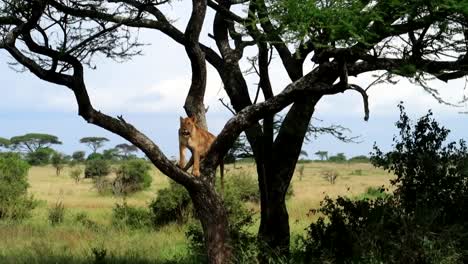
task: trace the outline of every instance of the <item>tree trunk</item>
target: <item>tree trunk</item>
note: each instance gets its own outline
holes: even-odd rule
[[[286,206],[285,197],[288,188],[291,182],[295,167],[300,154],[305,136],[308,130],[310,120],[314,111],[315,105],[320,98],[305,98],[300,102],[296,102],[285,117],[282,125],[274,142],[268,143],[268,138],[273,139],[267,135],[269,129],[265,128],[264,153],[265,155],[262,164],[263,170],[257,170],[257,172],[263,171],[263,175],[259,175],[259,184],[261,196],[261,221],[258,236],[261,248],[260,262],[267,263],[266,254],[270,253],[270,257],[277,259],[288,259],[289,255],[290,234],[289,221],[289,217]]]
[[[284,195],[280,194],[280,190],[277,185],[275,188],[268,188],[270,189],[267,193],[269,199],[264,200],[261,205],[261,220],[258,233],[260,253],[259,257],[260,263],[268,263],[271,258],[276,259],[287,258],[289,255],[289,243],[290,239],[289,216],[286,207]]]
[[[195,191],[191,191],[190,194],[198,217],[202,225],[208,258],[208,263],[213,264],[219,264],[230,263],[232,253],[230,244],[229,226],[227,213],[220,197],[216,192],[213,185],[205,183],[201,188]]]

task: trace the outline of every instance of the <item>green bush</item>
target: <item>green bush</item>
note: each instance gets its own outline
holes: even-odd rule
[[[28,163],[32,166],[36,166],[45,165],[49,164],[52,156],[55,152],[53,149],[49,148],[40,148],[33,152],[27,153],[25,158]]]
[[[91,178],[105,176],[109,174],[110,172],[110,168],[111,168],[109,163],[107,160],[97,159],[92,159],[94,160],[89,160],[86,162],[85,173],[85,178]]]
[[[90,219],[86,212],[79,212],[74,216],[73,220],[78,223],[82,225],[87,228],[95,230],[99,229],[98,228],[98,224]]]
[[[149,172],[151,168],[150,164],[146,161],[141,159],[134,159],[123,162],[117,170],[117,176],[113,183],[114,188],[113,189],[115,194],[124,194],[124,195],[149,188],[151,186],[152,178]]]
[[[245,202],[251,202],[260,203],[260,194],[257,180],[252,176],[245,172],[241,171],[240,172],[227,176],[225,180],[226,181],[225,186],[225,196],[232,195],[237,196],[241,200]],[[293,189],[292,185],[289,185],[286,195],[286,199],[289,199],[293,194]]]
[[[369,199],[386,198],[392,195],[388,193],[387,193],[383,187],[368,187],[364,193],[357,196],[357,197],[354,198],[360,200]]]
[[[121,204],[116,204],[112,211],[112,221],[114,225],[119,226],[127,226],[133,228],[142,228],[147,227],[151,225],[151,217],[150,213],[148,209],[129,206],[125,201]]]
[[[30,212],[36,205],[35,200],[27,194],[27,189],[29,185],[27,181],[27,175],[29,168],[28,163],[22,160],[18,154],[10,153],[6,153],[0,156],[0,219],[9,219],[20,220],[30,216]]]
[[[91,153],[87,158],[86,160],[88,161],[95,160],[100,160],[104,159],[104,158],[103,154],[97,153]]]
[[[394,150],[384,154],[376,147],[371,159],[374,164],[388,170],[397,176],[391,183],[396,187],[392,195],[383,194],[382,189],[368,189],[367,194],[377,198],[356,200],[340,197],[335,201],[327,197],[323,202],[319,211],[324,215],[316,222],[311,224],[306,238],[299,239],[294,262],[315,263],[437,263],[468,263],[468,151],[463,141],[458,146],[454,143],[445,143],[449,131],[433,120],[431,112],[418,120],[414,127],[400,105],[401,114],[397,126],[400,130],[400,138],[395,138]]]
[[[457,247],[460,229],[442,228],[436,233],[431,230],[430,223],[433,218],[432,216],[418,217],[407,213],[399,204],[398,200],[393,197],[383,198],[378,198],[374,200],[351,200],[347,198],[340,197],[335,201],[327,197],[322,203],[319,211],[325,216],[320,218],[308,228],[307,237],[299,239],[298,247],[295,251],[295,262],[300,263],[429,263],[462,263],[461,252]]]
[[[180,185],[173,181],[170,181],[170,187],[158,190],[157,197],[151,202],[149,207],[152,214],[152,222],[155,227],[159,227],[168,223],[172,222],[185,223],[188,219],[191,209],[191,201],[188,192]]]
[[[252,177],[244,172],[238,172],[240,173],[233,174],[226,177],[225,182],[226,180],[225,187],[225,196],[235,196],[239,197],[243,201],[248,201],[257,203],[260,201],[260,197],[258,185],[257,181]]]
[[[60,153],[56,152],[55,152],[52,154],[51,161],[52,166],[56,169],[56,176],[60,176],[60,174],[66,163],[67,162],[64,155]]]
[[[53,206],[54,207],[49,208],[48,213],[48,218],[50,222],[52,225],[56,225],[62,223],[64,220],[65,212],[65,208],[62,202],[60,201]]]
[[[78,168],[73,168],[70,172],[70,177],[78,184],[81,179],[81,175],[83,172],[83,170],[81,168],[77,167]]]
[[[72,157],[73,161],[80,163],[85,161],[85,152],[83,151],[75,151],[74,153],[73,151]]]
[[[99,194],[104,195],[109,195],[113,193],[113,185],[111,180],[106,177],[94,177],[93,179],[93,183],[94,187],[98,192]]]

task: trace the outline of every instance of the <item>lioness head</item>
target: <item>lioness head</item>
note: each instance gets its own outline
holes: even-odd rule
[[[180,135],[184,136],[185,137],[190,137],[190,136],[195,128],[196,122],[196,117],[190,117],[184,118],[180,117]]]

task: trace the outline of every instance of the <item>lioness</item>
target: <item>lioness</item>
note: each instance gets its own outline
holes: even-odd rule
[[[193,163],[192,175],[196,176],[200,176],[199,166],[200,160],[204,158],[210,147],[216,137],[209,132],[201,128],[196,125],[196,117],[190,117],[184,118],[180,117],[179,142],[179,149],[180,153],[179,166],[185,170],[188,170]],[[192,156],[185,167],[185,148],[187,148],[192,152]],[[221,160],[220,165],[221,183],[223,187],[224,169],[224,165]]]

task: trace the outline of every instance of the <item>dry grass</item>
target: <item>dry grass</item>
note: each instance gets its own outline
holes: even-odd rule
[[[97,193],[90,178],[77,183],[69,176],[70,168],[65,168],[60,176],[56,176],[54,168],[47,166],[45,167],[33,167],[29,172],[30,193],[37,199],[42,201],[33,214],[32,218],[21,224],[9,223],[0,223],[0,263],[41,263],[41,256],[45,254],[67,258],[54,258],[49,261],[58,263],[62,261],[77,263],[89,261],[92,247],[105,248],[109,254],[124,257],[129,254],[150,261],[173,260],[187,253],[187,247],[184,235],[184,228],[174,225],[158,230],[120,230],[110,226],[112,209],[116,203],[121,202],[121,198],[110,195],[102,196]],[[318,216],[307,213],[310,209],[319,207],[320,201],[326,196],[355,196],[362,193],[370,186],[389,186],[389,181],[393,176],[368,164],[352,163],[339,164],[319,162],[312,162],[297,165],[293,181],[294,196],[287,203],[293,235],[302,234],[306,226]],[[127,198],[127,204],[145,207],[156,196],[156,191],[169,185],[168,179],[154,168],[151,172],[154,179],[150,189],[133,195]],[[65,223],[57,226],[51,226],[47,221],[47,209],[53,206],[58,201],[62,201],[66,209]],[[76,223],[73,219],[78,212],[84,212],[100,227],[94,231]],[[227,166],[227,175],[241,171],[255,176],[253,164],[243,163],[235,166]],[[321,176],[324,170],[333,170],[339,174],[336,183],[332,185]],[[304,166],[302,180],[298,176],[299,166]],[[259,210],[258,205],[251,204],[254,209]]]

